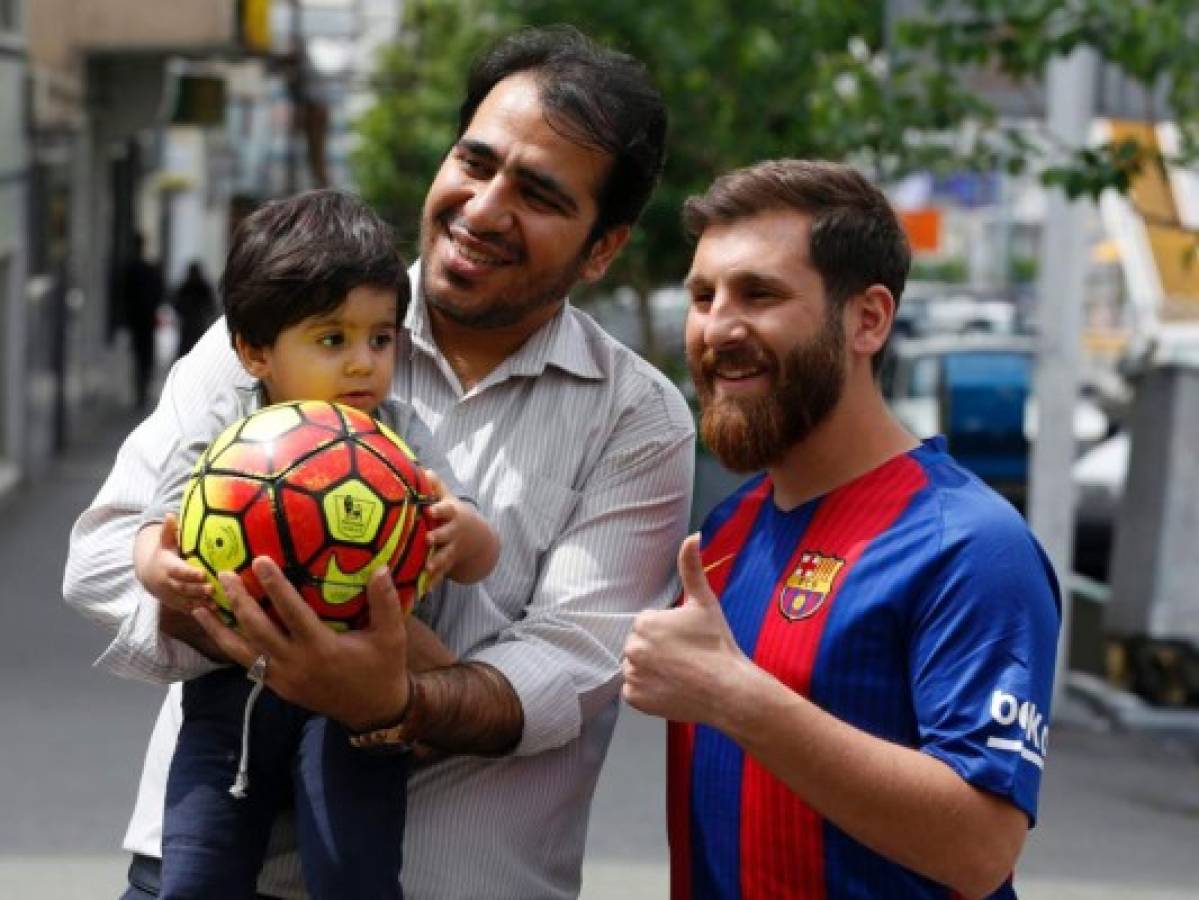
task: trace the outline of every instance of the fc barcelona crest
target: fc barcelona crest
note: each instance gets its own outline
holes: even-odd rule
[[[783,616],[792,621],[808,618],[818,611],[831,591],[837,576],[845,564],[843,559],[804,550],[795,569],[782,586],[779,596],[779,608]]]

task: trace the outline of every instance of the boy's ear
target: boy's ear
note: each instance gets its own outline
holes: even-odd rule
[[[238,335],[234,337],[234,347],[241,363],[248,373],[259,380],[266,378],[270,371],[268,347],[264,346],[260,347],[252,346],[242,336]]]

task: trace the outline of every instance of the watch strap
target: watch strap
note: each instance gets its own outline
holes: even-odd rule
[[[409,691],[407,701],[397,720],[389,725],[365,732],[349,735],[349,741],[352,747],[363,750],[384,753],[405,753],[411,750],[415,742],[411,735],[414,725],[412,712],[418,705],[422,692],[420,684],[409,671],[407,678]]]

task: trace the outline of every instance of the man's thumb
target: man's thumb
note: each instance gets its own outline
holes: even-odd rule
[[[397,590],[387,567],[379,567],[371,574],[366,587],[368,608],[370,612],[370,628],[375,629],[389,629],[397,627],[397,623],[402,623],[404,611],[401,605]]]
[[[686,601],[703,605],[717,605],[718,601],[707,579],[703,566],[700,550],[700,535],[692,534],[685,539],[680,548],[678,558],[678,569]]]

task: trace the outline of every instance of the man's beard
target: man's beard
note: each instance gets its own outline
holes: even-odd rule
[[[706,350],[700,360],[689,358],[689,367],[700,397],[702,412],[699,432],[705,444],[728,469],[741,473],[755,472],[779,462],[789,449],[809,436],[829,415],[842,395],[845,380],[844,359],[844,337],[838,317],[830,313],[822,330],[807,342],[791,349],[781,362],[762,347],[752,344],[726,351]],[[717,399],[713,382],[716,373],[721,367],[740,368],[753,366],[764,367],[775,383],[767,394],[752,396],[727,395]]]
[[[534,275],[512,285],[504,296],[494,296],[484,306],[477,308],[464,308],[454,305],[448,296],[442,296],[430,290],[428,268],[421,266],[421,293],[425,301],[448,319],[465,327],[485,330],[502,328],[517,324],[538,311],[561,302],[578,281],[590,249],[589,242],[571,263],[558,270]],[[447,272],[442,275],[461,290],[470,292],[472,284],[458,279],[453,273]],[[421,241],[422,255],[426,255],[428,236],[422,231]],[[448,230],[449,220],[439,220],[434,227]]]

